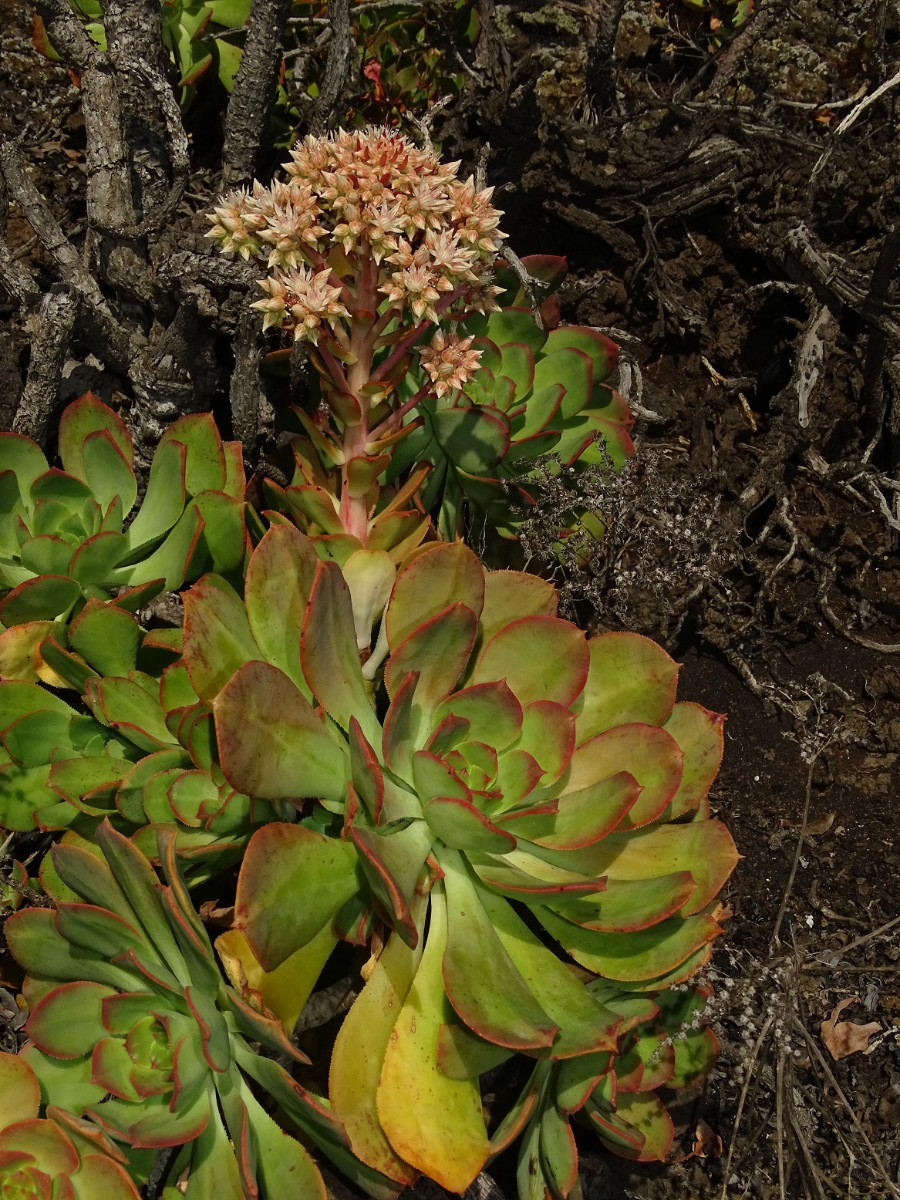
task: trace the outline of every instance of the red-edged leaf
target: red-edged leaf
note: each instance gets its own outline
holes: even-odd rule
[[[516,620],[499,631],[486,645],[476,661],[471,680],[472,684],[504,679],[522,705],[542,700],[549,700],[564,705],[571,705],[583,690],[588,675],[589,653],[583,633],[570,623],[553,617],[532,616]]]

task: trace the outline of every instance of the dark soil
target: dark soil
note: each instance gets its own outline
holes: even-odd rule
[[[593,501],[615,520],[604,551],[565,583],[568,602],[590,630],[632,627],[660,639],[683,664],[681,696],[727,713],[726,755],[712,798],[744,856],[725,895],[733,913],[710,970],[721,1059],[704,1090],[678,1107],[680,1162],[664,1168],[634,1166],[584,1147],[584,1196],[591,1199],[900,1197],[900,669],[900,315],[898,311],[900,16],[888,0],[761,0],[745,29],[732,32],[677,0],[625,2],[611,59],[585,52],[618,0],[500,5],[464,96],[435,125],[447,151],[488,172],[517,253],[566,254],[571,269],[562,294],[564,319],[605,328],[623,347],[620,386],[635,409],[639,466],[611,488],[598,478]],[[65,70],[32,55],[23,7],[0,0],[0,134],[17,136],[37,181],[73,237],[82,213],[79,98]],[[9,303],[0,337],[0,424],[9,428],[27,359],[27,335]],[[847,998],[856,998],[838,1020],[881,1026],[866,1048],[834,1062],[822,1039],[821,1024]],[[41,270],[41,249],[13,210],[6,236],[10,249]]]

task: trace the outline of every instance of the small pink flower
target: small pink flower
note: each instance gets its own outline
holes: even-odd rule
[[[481,351],[470,349],[473,337],[461,339],[456,333],[445,334],[440,329],[435,333],[430,346],[420,346],[419,351],[423,366],[434,384],[434,393],[439,399],[452,390],[460,389],[478,368]]]
[[[264,325],[284,323],[289,312],[293,322],[294,340],[307,340],[316,345],[323,320],[333,326],[338,318],[349,316],[348,311],[340,300],[342,288],[331,283],[330,267],[313,273],[305,267],[301,267],[261,282],[262,289],[269,293],[269,299],[256,302],[253,306],[265,312]]]

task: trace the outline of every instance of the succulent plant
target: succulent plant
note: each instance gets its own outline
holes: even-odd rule
[[[227,252],[266,261],[265,299],[258,301],[266,326],[277,326],[310,343],[309,356],[319,372],[321,406],[293,409],[303,432],[293,440],[295,471],[287,489],[266,483],[268,505],[291,516],[306,533],[328,539],[327,553],[341,563],[358,548],[386,550],[398,563],[428,535],[430,516],[445,541],[465,534],[474,511],[488,530],[512,539],[532,498],[527,486],[538,460],[553,455],[552,470],[581,471],[598,463],[618,469],[632,453],[629,407],[606,382],[616,363],[616,347],[598,331],[584,327],[559,328],[558,306],[543,300],[543,329],[530,311],[518,279],[504,264],[492,282],[502,237],[490,193],[456,179],[457,164],[445,164],[392,131],[369,129],[328,139],[307,138],[292,151],[288,181],[227,196],[216,209],[211,234]],[[541,290],[553,290],[565,273],[565,260],[537,255],[524,263]]]
[[[90,839],[105,818],[130,835],[148,856],[155,857],[157,830],[174,830],[176,852],[193,886],[237,861],[254,828],[285,814],[285,809],[238,793],[226,781],[216,760],[212,713],[193,690],[182,663],[173,661],[182,630],[169,630],[144,638],[170,660],[158,679],[135,668],[133,640],[118,648],[126,658],[117,664],[121,676],[103,675],[91,666],[93,658],[79,635],[88,614],[95,618],[97,641],[107,662],[116,650],[121,612],[91,600],[73,624],[73,638],[89,654],[88,662],[51,644],[45,651],[63,680],[83,694],[78,708],[39,685],[23,681],[0,682],[0,827],[21,832],[38,827],[46,831],[70,830],[73,836]]]
[[[113,1200],[139,1200],[139,1193],[123,1164],[128,1159],[101,1130],[75,1118],[64,1110],[49,1106],[46,1118],[40,1118],[41,1087],[26,1058],[0,1052],[0,1194],[12,1200],[96,1200],[100,1196]]]
[[[326,1197],[321,1177],[305,1147],[279,1127],[260,1102],[250,1081],[275,1100],[287,1119],[346,1170],[358,1176],[341,1127],[325,1101],[302,1088],[278,1062],[253,1050],[254,1042],[295,1064],[308,1061],[286,1038],[277,1022],[252,1009],[224,982],[206,932],[189,899],[177,866],[172,833],[160,832],[159,847],[165,886],[134,844],[105,824],[97,833],[100,855],[76,846],[56,846],[52,852],[55,872],[75,901],[56,898],[55,908],[24,909],[9,919],[5,929],[12,954],[28,974],[23,990],[31,1009],[26,1028],[30,1039],[20,1056],[40,1082],[41,1102],[70,1114],[78,1128],[106,1145],[108,1138],[140,1153],[131,1159],[131,1174],[142,1183],[153,1162],[152,1150],[180,1146],[167,1173],[172,1184],[189,1197],[214,1200],[248,1195]],[[362,1170],[361,1179],[377,1185],[375,1174]]]
[[[427,467],[382,501],[379,480],[387,465],[404,416],[432,387],[460,386],[476,368],[478,355],[450,326],[467,313],[495,308],[491,270],[503,235],[498,229],[500,214],[490,203],[491,191],[457,179],[458,163],[441,163],[433,151],[421,149],[394,130],[372,128],[355,133],[342,130],[332,138],[307,137],[292,150],[287,180],[226,196],[216,209],[210,234],[226,252],[265,262],[267,273],[259,282],[266,296],[255,305],[264,313],[264,325],[284,329],[310,345],[310,358],[319,371],[326,414],[300,413],[306,436],[296,456],[301,479],[291,498],[316,532],[350,536],[366,548],[374,537],[383,550],[407,539],[408,530],[392,518],[414,495]],[[417,394],[397,404],[395,392],[408,370],[411,349],[439,325],[440,353],[424,346],[427,381]]]
[[[434,514],[439,536],[448,541],[463,534],[474,513],[480,515],[479,525],[513,539],[533,498],[528,487],[538,459],[553,459],[556,471],[572,468],[573,509],[577,511],[578,473],[598,465],[619,470],[635,451],[629,435],[633,419],[625,400],[607,382],[617,364],[617,347],[595,328],[576,326],[540,328],[521,295],[510,288],[501,300],[503,310],[468,318],[460,325],[480,355],[477,372],[460,386],[422,399],[408,421],[413,427],[393,453],[386,475],[388,483],[405,476],[417,463],[430,462],[434,467],[419,492],[424,509]],[[548,284],[554,286],[565,272],[565,261],[539,256],[523,259],[523,266],[536,278],[549,274]],[[422,372],[411,369],[398,389],[402,398],[415,393],[422,385]]]
[[[385,922],[387,943],[338,1035],[331,1066],[331,1097],[359,1159],[403,1185],[422,1170],[450,1190],[465,1190],[492,1152],[478,1090],[478,1075],[518,1051],[548,1062],[620,1054],[626,1020],[606,998],[611,993],[655,993],[691,977],[706,960],[719,929],[715,897],[737,860],[726,828],[710,818],[706,796],[721,756],[721,719],[696,705],[675,703],[677,667],[657,645],[637,635],[609,634],[590,639],[555,614],[556,592],[537,578],[510,571],[487,572],[461,543],[424,546],[396,575],[373,654],[361,668],[351,592],[335,562],[317,560],[313,545],[289,524],[269,529],[252,556],[244,602],[213,575],[187,592],[183,661],[194,688],[214,712],[219,763],[231,785],[251,797],[296,804],[305,815],[297,823],[272,822],[253,834],[239,875],[235,923],[263,971],[271,971],[331,926],[359,943]],[[584,978],[603,981],[596,996]]]
[[[0,436],[0,677],[67,686],[42,656],[41,645],[49,636],[66,643],[66,627],[92,601],[111,602],[118,614],[99,619],[96,606],[82,621],[82,634],[71,641],[77,653],[82,639],[96,648],[94,619],[117,621],[125,640],[139,636],[130,615],[163,589],[173,590],[211,567],[226,574],[240,570],[246,549],[243,510],[244,477],[239,443],[223,443],[209,414],[183,417],[167,429],[154,457],[146,493],[133,515],[137,499],[131,438],[121,418],[89,393],[68,406],[60,420],[59,449],[63,469],[51,468],[40,448],[29,439],[11,432]]]

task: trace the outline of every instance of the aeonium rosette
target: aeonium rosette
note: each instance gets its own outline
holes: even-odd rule
[[[164,883],[138,848],[106,822],[97,832],[97,847],[59,845],[53,848],[53,907],[25,908],[9,918],[4,929],[11,953],[28,974],[22,989],[30,1010],[25,1029],[29,1038],[13,1069],[0,1058],[0,1081],[14,1073],[17,1086],[30,1086],[22,1068],[31,1071],[49,1119],[0,1131],[0,1180],[11,1167],[35,1180],[50,1161],[72,1175],[72,1187],[35,1189],[34,1198],[130,1196],[115,1160],[128,1161],[130,1178],[144,1184],[160,1147],[178,1147],[165,1170],[173,1190],[204,1200],[237,1200],[250,1195],[273,1200],[292,1193],[325,1200],[324,1183],[307,1149],[279,1127],[260,1102],[256,1089],[269,1093],[294,1126],[365,1187],[379,1187],[378,1178],[351,1155],[341,1126],[324,1100],[301,1088],[282,1065],[253,1048],[262,1046],[292,1065],[309,1062],[286,1038],[279,1023],[248,1006],[223,980],[208,937],[188,895],[176,861],[172,832],[160,831],[158,848]],[[79,1157],[66,1141],[98,1147],[111,1161]],[[79,1190],[79,1170],[97,1190]],[[23,1118],[35,1109],[33,1094]],[[0,1097],[0,1125],[6,1114]]]
[[[493,1151],[481,1108],[478,1075],[516,1052],[552,1062],[588,1058],[602,1113],[615,1101],[614,1065],[629,1026],[618,993],[657,993],[692,976],[706,960],[719,929],[716,896],[738,857],[726,828],[709,817],[707,794],[722,755],[722,719],[695,704],[675,703],[677,667],[657,645],[637,635],[609,634],[591,638],[557,616],[553,587],[520,572],[486,571],[461,543],[424,546],[397,574],[371,658],[361,667],[357,645],[360,617],[338,565],[318,560],[312,543],[288,524],[269,529],[251,558],[244,599],[213,575],[187,593],[183,658],[194,689],[213,708],[220,765],[231,784],[247,795],[295,803],[304,815],[297,824],[271,823],[251,838],[237,885],[236,923],[263,971],[271,971],[328,928],[360,943],[386,924],[388,938],[338,1036],[331,1065],[331,1098],[358,1157],[402,1185],[423,1171],[451,1190],[464,1191]],[[633,1148],[647,1139],[637,1127],[622,1137]]]
[[[47,1200],[48,1196],[64,1200],[95,1200],[99,1196],[112,1200],[139,1200],[139,1193],[123,1164],[127,1162],[126,1155],[100,1130],[62,1110],[49,1106],[45,1117],[40,1118],[41,1089],[38,1079],[24,1057],[0,1052],[0,1195],[11,1200]]]

